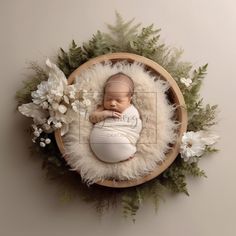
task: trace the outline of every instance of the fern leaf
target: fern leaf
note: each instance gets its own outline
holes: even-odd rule
[[[108,34],[104,34],[105,38],[106,36],[106,41],[115,48],[116,51],[127,51],[129,48],[129,42],[133,40],[135,37],[140,24],[138,24],[132,25],[134,20],[135,19],[131,19],[130,21],[125,22],[120,14],[116,12],[116,21],[115,25],[113,25],[107,24],[108,30],[111,32]]]
[[[87,58],[86,54],[81,47],[77,46],[77,45],[74,40],[73,40],[68,52],[66,52],[61,48],[57,59],[57,63],[58,67],[62,70],[67,77],[78,67],[82,64],[87,60]]]
[[[153,29],[153,25],[150,25],[150,26],[143,28],[142,29],[140,34],[137,34],[134,40],[130,41],[130,44],[131,52],[150,58],[154,58],[156,53],[158,49],[158,47],[157,43],[160,37],[159,31],[160,33],[161,29],[156,29],[158,30]],[[159,45],[159,47],[163,47],[165,45]]]
[[[88,43],[84,43],[83,46],[84,51],[86,52],[87,58],[91,58],[108,53],[112,52],[113,50],[113,46],[108,43],[105,38],[104,34],[99,31],[97,31],[97,32],[93,37]]]

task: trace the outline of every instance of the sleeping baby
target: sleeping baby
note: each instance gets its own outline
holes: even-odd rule
[[[130,77],[120,72],[109,77],[105,83],[104,90],[103,104],[97,107],[95,111],[90,114],[89,119],[94,125],[90,135],[90,146],[96,157],[102,161],[110,163],[116,163],[131,159],[134,155],[136,151],[136,144],[142,128],[142,122],[139,115],[139,112],[131,102],[134,91],[134,83]]]

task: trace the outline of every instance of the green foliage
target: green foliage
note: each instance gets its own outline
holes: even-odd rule
[[[218,151],[219,150],[213,147],[207,146],[205,150],[205,154],[209,154],[214,153]]]
[[[79,66],[91,58],[111,52],[129,52],[141,55],[151,59],[158,63],[168,71],[177,82],[183,94],[186,104],[186,108],[188,112],[188,130],[193,131],[204,130],[215,124],[217,106],[204,105],[203,101],[200,97],[200,90],[202,83],[207,71],[207,64],[202,66],[197,69],[192,71],[193,64],[180,60],[184,50],[168,47],[160,41],[160,29],[155,29],[153,25],[144,27],[139,30],[140,24],[134,24],[134,19],[128,21],[124,21],[120,14],[116,13],[116,21],[115,25],[107,24],[109,33],[103,33],[99,31],[86,43],[81,47],[76,44],[73,39],[68,51],[60,49],[57,59],[57,63],[60,69],[68,76]],[[121,203],[123,207],[123,213],[125,217],[131,217],[135,222],[135,216],[142,205],[146,200],[150,200],[154,203],[156,210],[162,197],[162,193],[167,189],[175,193],[184,193],[189,196],[187,188],[186,178],[188,175],[196,177],[206,177],[205,173],[198,167],[198,163],[186,163],[179,155],[169,168],[158,177],[144,184],[138,186],[125,189],[113,189],[95,185],[89,187],[83,183],[80,177],[76,172],[70,171],[65,161],[62,157],[58,149],[53,135],[48,135],[53,142],[45,148],[41,148],[37,145],[33,146],[32,150],[38,154],[42,160],[42,166],[46,173],[48,179],[56,181],[60,187],[63,201],[67,201],[75,197],[79,196],[85,201],[93,204],[96,210],[101,214],[106,210],[114,207]],[[19,106],[20,104],[31,102],[31,92],[37,89],[37,85],[42,81],[47,79],[47,75],[43,68],[34,63],[30,66],[35,72],[24,84],[23,88],[17,92],[16,97]],[[179,81],[182,78],[189,78],[193,81],[191,86],[187,87]],[[210,153],[218,151],[211,147],[206,147],[204,155]]]
[[[188,78],[192,68],[192,64],[189,62],[187,62],[181,61],[181,57],[184,51],[182,50],[184,49],[170,48],[165,48],[162,55],[157,62],[165,68],[172,76],[178,83],[179,79],[179,78],[186,77],[184,78]],[[180,86],[182,85],[180,84],[179,84]]]
[[[162,184],[175,193],[179,193],[181,192],[187,194],[185,195],[189,195],[188,190],[187,192],[187,187],[185,171],[182,167],[181,169],[181,162],[179,162],[175,161],[166,171],[165,170],[161,177]]]
[[[198,167],[197,163],[190,163],[192,164],[183,161],[179,154],[175,161],[168,169],[164,171],[160,178],[161,178],[161,182],[164,186],[168,188],[173,192],[177,193],[181,192],[187,194],[185,195],[189,195],[187,188],[186,177],[188,175],[190,175],[194,177],[206,177],[205,173]]]
[[[97,56],[109,53],[113,51],[113,46],[108,44],[106,38],[102,32],[98,31],[97,32],[93,37],[88,43],[84,43],[83,46],[84,51],[85,51],[88,58],[92,58]]]
[[[106,39],[107,45],[112,45],[114,51],[119,52],[128,52],[130,47],[130,42],[134,40],[140,24],[138,24],[132,25],[134,20],[135,19],[125,22],[119,13],[116,12],[116,23],[114,26],[109,24],[107,24],[108,30],[111,32],[108,34],[104,34],[104,35]]]
[[[211,106],[208,104],[204,105],[203,100],[200,96],[200,90],[203,80],[207,73],[207,70],[208,64],[206,64],[193,71],[191,77],[188,72],[188,74],[178,74],[177,77],[177,81],[180,88],[183,94],[187,108],[188,114],[188,131],[192,131],[205,130],[212,126],[216,124],[215,120],[217,112],[217,106],[215,105]],[[187,87],[179,81],[181,77],[188,78],[192,79],[192,84],[188,87]]]
[[[44,80],[47,80],[47,75],[46,71],[37,64],[38,63],[32,62],[30,65],[29,69],[33,70],[34,72],[33,76],[32,73],[27,80],[23,81],[23,87],[19,90],[16,92],[16,96],[15,97],[18,103],[18,106],[22,104],[23,104],[31,102],[31,92],[37,89],[37,85]]]
[[[163,198],[162,196],[165,189],[165,188],[160,182],[157,178],[148,182],[138,186],[130,188],[124,190],[122,194],[121,202],[123,206],[123,215],[127,218],[131,217],[134,223],[135,221],[135,217],[138,211],[145,201],[150,200],[154,203],[156,211],[158,207],[160,202]]]
[[[131,52],[150,58],[154,58],[155,55],[159,48],[165,47],[163,46],[165,45],[161,45],[157,47],[157,43],[160,37],[160,33],[159,35],[160,29],[155,30],[153,25],[151,25],[147,27],[142,29],[139,35],[138,33],[135,38],[131,41],[130,42]]]
[[[199,93],[203,80],[207,73],[207,68],[208,64],[207,64],[203,66],[198,68],[198,69],[193,71],[193,73],[191,77],[192,81],[192,83],[189,89],[187,87],[186,89],[182,88],[184,97],[187,107],[187,109],[189,113],[193,112],[196,108],[196,103],[198,103],[199,98],[200,94]]]
[[[135,221],[135,216],[140,207],[141,204],[143,199],[138,189],[139,188],[135,188],[135,194],[132,193],[134,192],[129,192],[122,197],[123,213],[126,218],[128,217],[132,217],[134,223]]]
[[[60,52],[57,59],[57,64],[59,68],[63,71],[67,78],[76,68],[77,68],[82,64],[87,61],[88,58],[87,58],[86,54],[82,48],[76,44],[74,40],[73,40],[68,52],[66,52],[61,48],[60,47]]]
[[[217,105],[210,106],[208,103],[205,107],[204,107],[202,103],[202,98],[201,100],[195,103],[195,109],[190,111],[189,113],[188,130],[191,131],[207,130],[210,127],[216,124],[215,120],[217,112]]]

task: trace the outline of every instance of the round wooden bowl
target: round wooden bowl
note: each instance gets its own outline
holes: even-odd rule
[[[75,80],[76,76],[80,75],[83,71],[89,68],[95,64],[104,62],[109,60],[114,63],[118,61],[125,60],[131,63],[134,62],[139,62],[145,65],[145,68],[158,76],[169,83],[170,87],[168,92],[168,96],[171,102],[177,106],[175,113],[175,119],[181,124],[178,128],[177,135],[177,139],[175,143],[167,154],[165,159],[162,163],[157,165],[155,169],[147,175],[141,178],[134,180],[118,181],[110,180],[106,180],[97,182],[97,184],[104,186],[116,188],[124,188],[139,185],[152,179],[156,177],[169,167],[178,155],[181,141],[183,133],[187,131],[187,115],[185,103],[183,96],[176,82],[171,76],[165,69],[155,62],[147,58],[143,57],[139,55],[128,53],[112,53],[100,56],[99,56],[90,60],[79,67],[69,76],[68,80],[68,84],[73,84]],[[56,141],[60,151],[66,160],[65,149],[61,135],[60,129],[55,131],[55,135]]]

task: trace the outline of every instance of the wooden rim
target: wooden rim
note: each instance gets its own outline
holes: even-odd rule
[[[177,84],[170,74],[161,66],[155,62],[149,59],[139,55],[128,53],[112,53],[96,57],[88,61],[79,67],[73,72],[71,74],[68,79],[68,84],[71,84],[75,81],[76,77],[89,68],[94,65],[100,63],[107,61],[113,61],[126,60],[130,62],[139,62],[145,65],[148,69],[161,76],[161,78],[169,83],[170,87],[170,94],[173,100],[177,107],[176,111],[176,115],[177,119],[180,123],[178,130],[178,135],[177,140],[170,151],[166,154],[166,158],[161,164],[157,165],[155,169],[147,175],[143,177],[136,180],[128,180],[122,181],[106,180],[97,182],[97,184],[108,187],[119,188],[124,188],[139,185],[152,179],[159,175],[171,165],[177,156],[179,152],[180,144],[183,133],[187,131],[187,114],[185,102],[182,94]],[[61,135],[60,129],[55,131],[55,138],[59,149],[66,160],[67,158],[65,155],[65,149]]]

